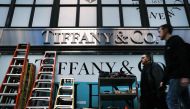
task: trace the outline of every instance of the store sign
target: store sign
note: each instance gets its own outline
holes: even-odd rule
[[[142,55],[58,55],[57,62],[56,77],[55,81],[57,82],[63,77],[74,77],[75,79],[75,81],[82,82],[96,82],[98,81],[99,73],[100,69],[101,71],[112,72],[118,72],[123,71],[127,74],[133,74],[137,76],[138,81],[140,81],[140,76],[141,74],[138,68],[138,64],[140,60],[141,56]],[[163,56],[159,55],[155,55],[154,58],[155,61],[160,62],[164,62],[163,60]]]
[[[88,30],[84,31],[78,30],[80,31],[70,30],[53,30],[49,31],[45,31],[43,32],[43,36],[45,36],[45,42],[46,44],[65,45],[159,45],[164,43],[160,41],[158,37],[155,33],[155,31],[153,32],[137,30],[122,30],[106,31],[108,30],[102,31],[94,31]]]
[[[18,44],[19,43],[29,43],[33,46],[161,46],[165,45],[165,42],[160,40],[158,32],[158,30],[156,29],[135,28],[127,29],[119,28],[121,29],[112,29],[90,28],[76,28],[68,29],[63,29],[12,29],[1,29],[0,32],[0,45],[3,46],[10,45],[14,46]],[[188,29],[177,29],[173,32],[181,36],[185,40],[189,41],[190,37],[185,37],[190,34],[190,30]]]

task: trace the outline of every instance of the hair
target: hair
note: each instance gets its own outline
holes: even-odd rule
[[[163,29],[167,29],[170,34],[172,34],[173,30],[173,29],[172,25],[168,24],[163,24],[165,25],[161,25],[160,28]]]
[[[143,54],[147,56],[146,57],[150,60],[148,61],[153,62],[153,58],[151,53],[148,52]]]

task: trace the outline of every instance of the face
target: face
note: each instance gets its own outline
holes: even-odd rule
[[[149,63],[150,60],[149,59],[146,55],[142,55],[141,58],[141,63],[144,65],[148,63]]]
[[[161,40],[164,40],[167,35],[167,30],[162,28],[159,28],[158,33],[159,31],[159,36]]]

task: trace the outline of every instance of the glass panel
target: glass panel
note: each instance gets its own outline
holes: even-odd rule
[[[11,4],[11,0],[0,0],[0,4]]]
[[[184,3],[183,0],[165,0],[166,4],[183,4]]]
[[[163,0],[146,0],[146,4],[163,4]]]
[[[58,26],[75,26],[76,24],[76,7],[62,7],[60,8],[59,17],[59,21]]]
[[[16,7],[14,11],[14,13],[11,25],[13,27],[28,27],[30,16],[31,11],[31,7]]]
[[[123,7],[123,12],[124,26],[141,26],[141,21],[139,9],[138,7]]]
[[[139,0],[121,0],[121,3],[124,4],[139,4]]]
[[[167,10],[168,8],[168,12],[171,24],[173,25],[171,26],[188,26],[188,24],[187,17],[185,12],[184,7],[168,7]]]
[[[5,26],[5,23],[6,21],[9,8],[7,7],[0,7],[0,20],[1,18],[0,22],[0,26]]]
[[[80,4],[97,4],[97,0],[80,0]]]
[[[78,25],[83,26],[96,26],[97,24],[97,11],[96,7],[81,7],[80,10],[80,24]]]
[[[103,18],[103,26],[120,26],[119,10],[119,8],[117,7],[103,7],[103,13],[102,11],[103,16],[102,14]]]
[[[53,4],[53,0],[36,0],[36,4]]]
[[[33,4],[33,1],[35,0],[16,0],[16,4]]]
[[[60,0],[60,4],[77,4],[77,0]]]
[[[163,7],[150,7],[146,8],[148,9],[148,14],[150,26],[159,26],[166,23],[166,18],[165,14],[164,9]]]
[[[35,7],[34,19],[33,17],[33,22],[32,26],[35,26],[33,27],[38,26],[49,26],[50,22],[51,12],[52,8],[50,7],[37,7],[36,9]]]
[[[102,0],[102,4],[119,4],[119,0]]]
[[[188,1],[190,5],[190,0],[188,0]]]

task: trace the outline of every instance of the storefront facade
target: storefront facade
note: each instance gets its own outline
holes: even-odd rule
[[[180,35],[186,42],[190,43],[190,0],[26,0],[1,0],[0,3],[0,54],[0,71],[2,72],[0,78],[1,82],[2,82],[14,50],[17,44],[22,43],[30,43],[31,46],[29,58],[30,62],[36,65],[36,74],[40,65],[40,61],[45,51],[57,51],[57,56],[55,80],[57,85],[62,77],[74,77],[78,85],[76,103],[76,108],[93,107],[98,107],[98,97],[92,95],[97,95],[98,92],[97,85],[88,85],[91,84],[97,84],[99,74],[99,70],[111,72],[123,71],[127,73],[132,73],[137,76],[137,80],[140,81],[140,72],[138,68],[138,64],[140,60],[141,55],[146,52],[151,52],[154,56],[154,61],[164,63],[163,52],[165,42],[159,39],[158,28],[161,24],[169,23],[174,26],[174,34]],[[91,94],[90,89],[93,89]]]

